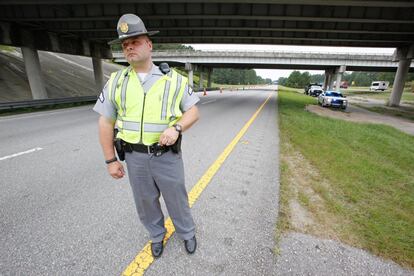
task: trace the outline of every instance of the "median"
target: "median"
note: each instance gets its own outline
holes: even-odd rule
[[[334,239],[356,247],[368,250],[374,254],[394,261],[408,268],[414,269],[414,172],[412,168],[414,163],[414,137],[387,126],[356,123],[318,116],[305,110],[306,105],[315,103],[315,99],[296,93],[287,91],[282,88],[279,93],[280,136],[281,140],[281,190],[279,230],[283,232],[291,231],[302,232],[324,238]]]

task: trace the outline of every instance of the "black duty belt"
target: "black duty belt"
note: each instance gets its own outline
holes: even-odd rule
[[[150,154],[154,154],[158,156],[170,150],[170,147],[166,146],[162,146],[158,144],[154,144],[149,146],[141,144],[136,144],[126,143],[125,141],[125,150],[126,152],[130,152],[134,151],[144,153]]]

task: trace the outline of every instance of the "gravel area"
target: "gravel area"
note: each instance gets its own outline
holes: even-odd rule
[[[352,105],[348,106],[346,111],[337,110],[329,108],[325,108],[317,105],[306,105],[306,110],[317,114],[323,116],[355,122],[365,122],[370,123],[383,124],[388,125],[411,135],[414,135],[414,123],[408,120],[390,116],[384,115],[366,110]]]
[[[277,258],[274,275],[382,275],[391,275],[395,276],[400,275],[414,275],[414,272],[403,268],[393,262],[375,256],[363,250],[359,249],[331,240],[325,240],[301,233],[289,233],[281,237],[280,245],[280,254]]]

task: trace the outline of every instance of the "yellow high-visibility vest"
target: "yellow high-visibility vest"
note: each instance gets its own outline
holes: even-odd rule
[[[159,138],[163,131],[177,122],[181,117],[180,103],[182,99],[185,88],[188,82],[187,78],[179,74],[174,69],[157,80],[146,94],[136,74],[130,66],[128,68],[112,73],[108,84],[109,92],[109,98],[117,108],[117,119],[116,123],[119,131],[116,137],[130,143],[139,143],[149,145],[159,142]]]

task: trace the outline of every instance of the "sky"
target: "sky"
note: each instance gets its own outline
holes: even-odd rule
[[[190,44],[195,50],[206,50],[251,51],[282,51],[301,52],[344,53],[365,53],[388,54],[393,54],[395,48],[373,48],[351,47],[306,46],[297,46],[275,45],[251,45],[229,44]],[[263,78],[269,78],[276,81],[279,77],[288,77],[293,70],[275,69],[255,69],[256,73]],[[301,72],[307,71],[313,74],[321,74],[325,71],[317,70],[301,70]]]

